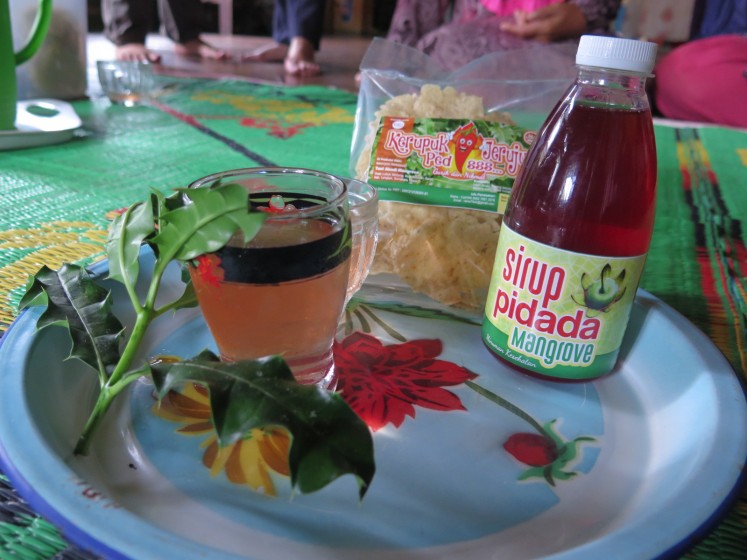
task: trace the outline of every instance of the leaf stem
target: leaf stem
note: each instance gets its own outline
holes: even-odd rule
[[[96,430],[99,424],[103,418],[111,402],[111,398],[106,395],[106,388],[102,388],[94,407],[88,418],[74,450],[74,454],[79,455],[87,455],[90,449],[93,434]]]
[[[162,256],[157,259],[154,267],[153,274],[146,297],[144,305],[144,310],[150,313],[155,309],[155,302],[162,277],[165,271],[166,266],[173,257],[170,254],[165,261],[161,259]],[[153,316],[149,318],[152,320]]]
[[[466,381],[465,384],[479,394],[485,397],[524,420],[542,435],[552,440],[553,440],[553,437],[546,429],[527,413],[518,407],[494,393],[471,381]]]
[[[144,306],[137,314],[135,323],[130,337],[126,344],[120,359],[106,384],[107,389],[113,386],[119,382],[123,374],[130,369],[130,365],[135,356],[144,337],[145,333],[153,318],[153,311],[148,306]]]
[[[93,409],[86,422],[74,450],[74,454],[87,455],[90,449],[92,437],[112,403],[119,393],[126,388],[129,384],[143,375],[144,370],[139,370],[128,375],[116,384],[112,384],[102,387],[100,391]]]
[[[198,299],[194,296],[189,299],[178,299],[171,302],[157,309],[153,309],[154,319],[172,310],[177,310],[190,305],[188,304],[196,304]]]
[[[155,300],[158,293],[158,289],[168,261],[165,263],[159,258],[156,262],[144,305],[137,310],[136,319],[131,335],[125,346],[121,357],[110,377],[107,383],[107,387],[111,387],[119,382],[123,374],[130,369],[130,365],[136,354],[147,330],[150,324],[159,314],[155,309]]]
[[[132,335],[126,345],[122,355],[110,377],[101,387],[95,404],[75,447],[74,454],[87,455],[90,448],[92,437],[115,397],[135,379],[139,378],[141,374],[133,374],[124,376],[134,358],[147,329],[152,319],[152,314],[146,307],[138,311]]]

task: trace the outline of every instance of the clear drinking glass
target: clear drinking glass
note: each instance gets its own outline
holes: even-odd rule
[[[209,187],[216,184],[237,183],[245,187],[252,207],[267,211],[267,216],[258,234],[245,245],[242,235],[237,235],[223,249],[200,258],[197,267],[190,265],[190,273],[200,307],[223,360],[236,361],[278,354],[283,356],[299,382],[328,386],[335,380],[332,348],[338,322],[346,300],[352,246],[351,241],[349,207],[346,186],[341,179],[323,172],[296,168],[250,168],[217,173],[193,182],[192,188]]]

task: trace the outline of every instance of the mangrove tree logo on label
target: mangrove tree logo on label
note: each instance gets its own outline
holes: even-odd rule
[[[558,303],[564,303],[563,294],[568,273],[564,267],[546,262],[526,255],[526,246],[520,242],[517,247],[511,246],[507,249],[500,273],[500,281],[492,305],[492,320],[502,316],[511,324],[507,345],[514,350],[537,359],[546,367],[550,368],[560,364],[582,366],[591,364],[594,360],[601,327],[600,318],[588,317],[583,309],[576,308],[572,313],[557,312]]]

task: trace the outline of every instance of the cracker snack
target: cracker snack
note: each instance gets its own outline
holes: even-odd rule
[[[482,211],[381,201],[379,207],[379,242],[371,273],[393,273],[398,275],[415,290],[426,294],[444,304],[471,309],[478,309],[483,305],[486,296],[501,223],[501,214]],[[384,116],[440,118],[479,119],[513,124],[506,113],[486,115],[481,98],[458,92],[453,88],[427,84],[422,86],[419,94],[406,94],[395,97],[383,104],[376,115],[377,120]],[[362,150],[355,172],[359,177],[367,178],[371,157],[371,149]],[[373,128],[369,142],[373,145]]]
[[[495,253],[502,216],[481,211],[413,205],[394,202],[380,203],[379,221],[381,234],[371,273],[396,273],[415,290],[423,293],[442,303],[468,309],[479,309],[484,305]]]
[[[484,307],[504,210],[513,182],[534,138],[536,129],[567,85],[567,79],[554,79],[551,68],[536,69],[536,57],[516,51],[508,58],[496,54],[477,61],[454,73],[443,75],[426,55],[403,46],[375,39],[364,58],[350,161],[350,174],[379,188],[379,240],[371,274],[395,273],[411,287],[445,304],[476,311]],[[530,71],[529,80],[514,73]],[[508,110],[520,117],[518,125]]]

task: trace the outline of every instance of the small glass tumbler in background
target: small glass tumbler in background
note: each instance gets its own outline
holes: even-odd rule
[[[339,178],[322,172],[296,168],[248,168],[214,174],[194,182],[190,188],[209,188],[217,184],[236,183],[246,188],[249,205],[268,214],[257,234],[246,245],[240,232],[219,251],[199,257],[189,270],[200,308],[224,361],[238,361],[282,354],[298,382],[331,387],[335,380],[332,348],[339,320],[346,301],[352,243],[351,239],[349,205],[345,183]]]
[[[143,104],[149,100],[153,92],[155,83],[151,65],[147,63],[130,61],[97,61],[98,76],[103,92],[113,104],[131,107]]]
[[[352,251],[346,303],[359,290],[367,277],[374,258],[378,239],[378,193],[375,187],[359,180],[346,178],[344,180],[347,186],[350,211],[352,234]]]

